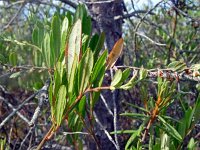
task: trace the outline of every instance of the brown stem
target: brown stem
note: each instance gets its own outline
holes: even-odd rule
[[[49,138],[54,132],[53,133],[54,126],[52,125],[48,132],[47,132],[45,136],[42,140],[38,146],[36,150],[40,150],[47,140],[49,140]]]
[[[149,130],[151,126],[157,117],[157,116],[159,112],[159,106],[162,101],[161,97],[159,95],[158,98],[156,102],[156,105],[153,110],[151,114],[152,114],[147,126],[145,130],[142,138],[142,141],[143,143]]]

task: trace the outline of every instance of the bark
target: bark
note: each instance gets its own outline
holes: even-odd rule
[[[122,0],[118,0],[108,3],[92,3],[88,4],[88,8],[91,15],[93,19],[93,26],[94,32],[105,32],[106,36],[106,42],[105,47],[110,51],[112,48],[114,44],[122,35],[122,25],[123,21],[119,19],[120,20],[114,20],[115,15],[116,16],[121,16],[123,12],[123,9]],[[106,129],[108,131],[114,131],[113,120],[113,116],[109,114],[102,100],[99,100],[96,105],[95,107],[95,111],[98,118],[103,125]],[[101,149],[108,150],[106,149],[113,150],[111,149],[116,149],[115,147],[109,140],[102,129],[97,125],[95,125],[96,129],[95,130],[96,135],[99,140],[100,146],[101,144]],[[116,101],[116,106],[118,109],[119,103],[118,99],[117,98],[118,92],[112,93],[109,91],[105,91],[103,94],[106,101],[109,106],[112,110],[113,113],[114,102],[115,103]],[[90,142],[89,143],[89,148],[92,149],[96,149],[96,145],[94,143]],[[109,84],[110,82],[111,81],[106,80],[104,84]],[[86,2],[94,2],[94,0],[89,0]],[[113,139],[114,141],[114,137],[113,135]]]

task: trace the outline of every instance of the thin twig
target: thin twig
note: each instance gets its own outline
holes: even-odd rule
[[[39,93],[44,89],[42,87],[42,89],[33,94],[23,101],[15,110],[11,113],[2,121],[0,125],[0,130],[5,124],[6,123],[20,110],[25,104],[31,100]]]
[[[9,101],[0,96],[0,100],[1,100],[7,104],[9,108],[10,107],[12,110],[13,111],[15,111],[16,110],[12,104],[8,102]],[[29,120],[18,111],[15,113],[23,120],[28,124],[29,124]]]
[[[118,140],[118,135],[116,134],[117,132],[117,107],[116,102],[117,98],[116,94],[117,96],[117,91],[116,90],[112,92],[113,107],[113,113],[114,111],[113,116],[113,123],[114,129],[115,135],[114,133],[115,142],[117,147],[115,148],[118,150],[120,150],[120,148]],[[113,69],[110,70],[111,76],[112,81],[113,79]]]
[[[156,42],[147,36],[141,33],[137,32],[136,33],[136,34],[145,38],[154,44],[158,46],[162,46],[166,47],[168,45],[160,43]]]
[[[143,13],[147,13],[147,11],[145,10],[136,10],[134,11],[133,12],[122,15],[116,16],[115,15],[114,20],[125,19],[130,18],[134,16],[135,18],[136,14]],[[153,15],[155,14],[151,12],[148,14]]]
[[[7,25],[4,26],[3,29],[4,30],[8,28],[13,22],[17,17],[18,16],[25,5],[26,4],[26,0],[24,0],[24,1],[21,5],[19,9],[13,17],[7,24]]]
[[[49,79],[42,88],[36,97],[38,100],[38,105],[31,120],[29,124],[29,126],[33,126],[37,120],[38,117],[41,111],[43,104],[47,102],[48,100],[48,89],[50,85],[50,79]]]
[[[84,2],[84,3],[89,5],[90,4],[106,4],[110,3],[117,2],[116,0],[107,0],[105,1],[98,1],[88,2]]]
[[[101,128],[101,130],[102,128],[104,132],[110,141],[111,141],[117,150],[118,147],[115,142],[112,138],[109,133],[101,123],[98,118],[95,112],[94,113],[94,118],[97,123]]]
[[[70,0],[58,0],[56,1],[60,1],[70,6],[75,9],[77,9],[75,8],[79,5],[74,2]]]
[[[138,49],[136,47],[137,43],[136,41],[137,35],[136,33],[139,28],[139,27],[144,19],[145,19],[147,15],[153,11],[158,5],[161,5],[159,4],[163,2],[163,0],[160,1],[152,8],[144,14],[144,15],[140,20],[136,26],[134,32],[135,32],[134,37],[134,46],[135,48],[134,48],[136,61],[138,59],[137,56],[138,58],[136,50]]]
[[[23,149],[22,148],[22,147],[29,136],[30,135],[32,134],[34,129],[35,129],[35,126],[32,126],[29,130],[29,131],[24,138],[20,145],[20,146],[19,150]]]
[[[109,107],[103,95],[101,93],[100,96],[105,106],[109,113],[109,114],[113,116],[113,113]]]
[[[13,7],[15,5],[21,4],[24,3],[24,0],[21,0],[14,2],[4,7],[3,5],[4,10],[5,9],[7,9]],[[8,0],[4,0],[2,1],[6,1]]]

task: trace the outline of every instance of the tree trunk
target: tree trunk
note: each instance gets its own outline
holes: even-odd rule
[[[105,2],[105,0],[101,4],[99,0],[87,0],[87,2],[95,2],[93,3],[89,3],[88,5],[89,11],[93,19],[93,27],[94,31],[103,32],[105,32],[106,36],[106,40],[105,47],[106,48],[110,51],[112,48],[114,44],[122,35],[122,20],[114,20],[115,15],[116,16],[121,16],[123,12],[122,1],[123,0],[118,0],[110,2]],[[95,107],[95,112],[99,120],[106,129],[109,132],[114,131],[113,116],[109,114],[102,100],[99,100]],[[96,135],[99,140],[100,146],[101,144],[101,149],[105,150],[110,149],[108,150],[116,149],[116,148],[113,144],[108,138],[100,126],[96,125],[95,124],[96,129],[95,130]],[[116,100],[117,94],[117,92],[112,93],[109,91],[104,91],[103,95],[109,107],[113,111],[114,108],[118,108],[119,102],[117,98]],[[90,142],[89,145],[90,149],[96,149],[96,145],[95,144]],[[108,81],[105,81],[104,85],[110,83],[110,81],[106,80]],[[113,139],[116,143],[114,136],[112,136]]]

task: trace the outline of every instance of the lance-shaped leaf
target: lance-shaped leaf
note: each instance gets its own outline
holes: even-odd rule
[[[123,49],[123,40],[121,37],[115,44],[113,48],[108,57],[107,62],[107,69],[109,69],[114,66],[115,63],[120,56]]]
[[[60,125],[62,121],[63,115],[64,109],[65,111],[66,101],[66,96],[67,92],[66,91],[66,87],[63,85],[61,85],[58,92],[57,96],[56,105],[56,119],[57,125]]]
[[[170,135],[176,139],[181,142],[182,141],[182,137],[181,136],[175,128],[168,123],[160,116],[158,116],[158,118],[161,122],[163,124],[162,128]]]
[[[114,87],[121,81],[122,75],[122,71],[121,70],[117,70],[115,74],[111,83],[111,86]]]
[[[62,23],[61,36],[61,51],[62,53],[65,49],[66,43],[67,34],[68,30],[69,22],[67,17],[65,17]]]
[[[185,63],[180,61],[176,61],[172,62],[167,66],[174,71],[182,72],[183,71],[186,69],[187,69],[187,67]]]
[[[60,27],[61,29],[60,20],[60,19],[56,14],[53,18],[51,25],[51,47],[54,51],[55,55],[55,60],[57,59],[60,53],[61,37],[61,32]]]
[[[92,71],[93,65],[93,54],[91,50],[89,49],[88,49],[83,56],[80,62],[78,70],[78,74],[79,76],[78,81],[79,93],[82,93],[86,88],[89,82],[90,75]]]
[[[71,72],[72,67],[74,60],[75,55],[79,57],[81,46],[81,33],[82,35],[81,26],[81,20],[78,19],[76,23],[74,25],[71,31],[69,38],[68,44],[65,52],[65,56],[67,68],[67,75],[68,79],[69,79]]]
[[[127,80],[130,74],[131,73],[129,68],[125,69],[122,73],[122,75],[121,80],[113,87],[120,87],[123,83],[126,79]],[[112,85],[111,84],[111,86],[112,86]]]
[[[53,67],[54,63],[53,58],[52,60],[52,55],[50,45],[50,37],[48,33],[46,33],[43,44],[42,52],[44,59],[45,57],[46,65],[49,67]]]
[[[78,61],[78,56],[76,55],[75,54],[74,59],[71,70],[70,74],[71,72],[68,82],[68,90],[69,94],[70,94],[74,95],[71,93],[75,92],[74,89],[75,84],[76,80],[75,82],[77,69]]]
[[[97,59],[102,48],[105,40],[105,34],[106,33],[102,32],[99,37],[97,44],[95,45],[94,54],[94,60],[98,60]]]
[[[119,87],[122,89],[123,89],[127,90],[133,87],[138,81],[135,81],[135,80],[137,76],[138,71],[134,71],[133,74],[132,78],[125,84]]]
[[[139,79],[142,80],[146,78],[148,74],[148,71],[146,69],[142,68],[139,73]]]
[[[100,71],[105,64],[106,63],[107,51],[106,49],[101,56],[99,58],[95,64],[92,72],[91,78],[91,82],[94,82],[98,76]]]
[[[140,136],[142,131],[144,127],[143,123],[139,128],[138,130],[132,130],[134,131],[130,138],[128,140],[126,144],[125,149],[126,150],[130,149],[130,147],[135,139],[139,137]]]
[[[37,25],[34,29],[32,35],[32,40],[33,42],[36,46],[41,47],[42,46],[42,42],[44,38],[44,25],[40,22],[39,21],[36,23]]]

